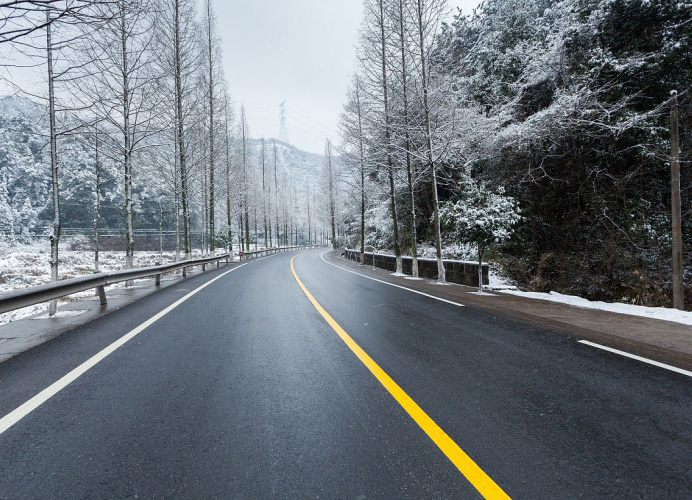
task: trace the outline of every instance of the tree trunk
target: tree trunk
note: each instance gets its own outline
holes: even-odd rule
[[[164,210],[163,205],[160,201],[160,209],[159,232],[159,248],[159,264],[162,265],[163,263],[163,237],[162,232],[163,224]]]
[[[479,292],[482,293],[483,291],[483,275],[482,262],[482,258],[484,251],[484,247],[480,244],[478,244],[478,270],[479,288]]]
[[[402,261],[399,241],[398,224],[395,187],[391,146],[391,138],[389,108],[388,97],[387,71],[386,48],[384,9],[384,0],[379,0],[380,17],[379,22],[381,34],[381,54],[383,97],[385,125],[385,136],[387,156],[387,164],[390,187],[391,207],[391,211],[393,226],[394,248],[396,260],[396,274],[402,274]]]
[[[209,117],[209,204],[208,210],[209,246],[210,253],[213,254],[215,250],[215,205],[214,176],[215,172],[214,129],[214,105],[213,50],[212,23],[211,2],[207,2],[208,58],[208,67]]]
[[[249,235],[250,231],[249,226],[248,190],[247,177],[247,140],[244,122],[244,107],[241,111],[243,117],[242,138],[243,145],[242,146],[243,160],[244,182],[243,196],[245,232],[245,246],[246,251],[250,252],[250,246]]]
[[[207,175],[206,168],[204,168],[202,179],[203,207],[203,212],[201,234],[200,233],[201,241],[201,246],[202,254],[204,257],[207,253],[208,245],[207,246],[208,214],[209,216],[208,207],[208,196]]]
[[[243,253],[244,247],[244,234],[243,227],[244,229],[243,221],[243,217],[242,210],[238,215],[238,226],[239,230],[238,234],[239,242],[239,251]]]
[[[124,188],[125,200],[126,251],[126,267],[129,269],[134,267],[134,239],[133,216],[132,183],[132,142],[130,126],[130,100],[128,54],[127,49],[127,37],[128,33],[125,23],[125,14],[123,10],[121,13],[121,38],[122,60],[123,82],[123,116],[124,120],[123,124],[124,146],[124,170],[125,184]]]
[[[423,28],[423,11],[422,0],[417,0],[417,10],[419,39],[420,59],[420,64],[422,76],[422,82],[424,111],[427,153],[432,187],[432,197],[434,216],[434,223],[437,262],[438,270],[438,282],[443,283],[446,281],[445,268],[442,260],[441,249],[441,241],[439,211],[439,204],[436,175],[436,172],[433,155],[428,95],[428,86],[426,70],[426,63]]]
[[[180,206],[179,175],[178,153],[177,148],[177,139],[174,140],[175,145],[174,158],[174,199],[175,221],[175,260],[176,262],[180,260],[180,226],[179,222],[180,218]],[[174,130],[174,134],[177,138],[177,123]]]
[[[175,248],[175,260],[176,262],[180,260],[180,228],[179,221],[180,217],[179,196],[177,192],[175,194],[174,207],[175,205],[175,241],[176,239]]]
[[[332,240],[332,245],[335,256],[337,244],[335,226],[335,203],[334,182],[334,178],[332,166],[332,162],[331,141],[326,140],[325,154],[327,158],[329,190],[329,200],[330,216]]]
[[[265,248],[268,248],[267,241],[268,232],[267,230],[266,191],[266,181],[265,177],[266,165],[265,142],[262,138],[262,186],[263,218],[263,226],[264,232],[263,236]]]
[[[53,209],[53,223],[50,235],[51,259],[50,258],[51,282],[56,282],[58,278],[59,254],[59,244],[61,229],[59,195],[57,149],[57,137],[55,111],[55,100],[53,66],[52,29],[50,15],[47,10],[46,15],[47,24],[46,29],[48,83],[50,142],[51,178]],[[53,316],[57,311],[57,300],[52,300],[49,305],[49,316]]]
[[[365,191],[365,159],[363,135],[362,113],[360,80],[356,79],[356,101],[358,116],[359,153],[360,158],[360,193],[361,197],[360,202],[360,213],[361,217],[360,224],[360,259],[361,265],[365,265],[365,212],[366,208]]]
[[[407,65],[405,49],[406,40],[404,23],[403,0],[399,0],[399,29],[402,75],[403,116],[404,120],[406,159],[407,178],[409,198],[410,235],[411,239],[412,277],[418,277],[418,262],[417,249],[416,220],[414,190],[411,161],[410,148],[410,138],[408,108],[407,75]]]
[[[276,232],[275,236],[277,244],[277,247],[281,245],[279,238],[280,231],[279,220],[278,190],[278,180],[277,173],[278,155],[276,143],[275,140],[273,144],[274,164],[274,170],[275,192],[275,212]]]
[[[269,236],[269,247],[273,248],[274,244],[273,239],[272,223],[271,216],[272,212],[271,195],[271,181],[267,185],[267,203],[268,207],[267,214],[267,221],[265,221],[265,227],[267,228]]]
[[[226,139],[226,207],[227,229],[227,252],[232,255],[233,244],[232,243],[232,229],[230,183],[230,138],[228,124],[228,112],[226,108],[225,119]],[[225,104],[227,109],[228,98],[226,98]]]
[[[174,34],[175,46],[175,68],[174,72],[175,88],[176,124],[176,139],[178,158],[179,177],[181,190],[180,193],[182,208],[184,249],[184,259],[187,260],[191,257],[189,216],[188,195],[189,197],[186,158],[184,140],[183,100],[181,58],[180,23],[179,0],[175,1],[175,30]],[[176,229],[178,232],[179,224],[178,219]],[[179,218],[176,212],[176,219]],[[179,253],[178,248],[175,252]]]
[[[672,221],[672,239],[673,303],[673,307],[680,310],[684,310],[684,275],[682,245],[681,206],[680,181],[679,146],[678,123],[678,103],[677,92],[673,91],[672,96],[672,102],[670,118],[671,136],[671,199]]]
[[[95,135],[95,200],[93,216],[93,230],[94,252],[94,268],[95,272],[99,272],[99,234],[98,227],[100,211],[100,178],[99,155],[98,132],[98,126],[97,124]]]
[[[307,204],[308,226],[308,245],[310,244],[311,234],[311,227],[312,229],[311,223],[310,202],[310,192],[309,187],[306,186],[307,196]]]

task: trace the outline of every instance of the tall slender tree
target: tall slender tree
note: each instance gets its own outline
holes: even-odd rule
[[[340,119],[340,129],[343,146],[342,158],[352,174],[353,182],[357,187],[357,191],[360,220],[360,230],[359,234],[360,246],[360,261],[364,264],[365,251],[366,185],[366,160],[365,145],[366,141],[364,125],[366,109],[366,98],[360,74],[355,74],[352,78],[347,94],[347,99]]]
[[[435,30],[440,21],[441,11],[444,7],[444,0],[415,0],[414,13],[414,19],[419,58],[418,65],[420,72],[420,83],[422,92],[423,120],[425,139],[425,150],[426,162],[429,168],[432,193],[433,213],[433,224],[438,272],[438,281],[444,283],[446,279],[444,264],[442,260],[438,189],[437,184],[437,173],[433,148],[433,135],[431,121],[431,114],[429,90],[430,88],[429,77],[428,58],[435,35]]]
[[[225,177],[226,199],[226,217],[227,233],[226,237],[227,245],[227,251],[231,254],[233,250],[232,241],[232,221],[231,198],[231,143],[232,139],[230,135],[230,127],[231,117],[230,115],[232,108],[229,104],[230,98],[227,91],[224,94],[224,114],[225,134],[224,138],[225,146]]]
[[[148,146],[147,141],[156,133],[155,118],[161,96],[155,91],[158,77],[151,65],[154,29],[153,4],[148,0],[114,0],[97,5],[101,16],[104,20],[99,30],[93,31],[87,27],[85,43],[81,44],[79,54],[85,61],[84,68],[88,75],[80,81],[78,96],[100,121],[106,123],[113,136],[107,143],[111,149],[110,154],[113,158],[119,157],[123,167],[124,181],[124,197],[126,266],[132,267],[134,263],[134,221],[133,176],[137,153]]]
[[[61,232],[61,228],[59,194],[59,179],[57,149],[57,131],[55,111],[55,98],[53,56],[52,24],[50,12],[46,10],[46,52],[48,84],[50,153],[52,197],[53,213],[53,222],[50,235],[51,255],[50,263],[51,271],[51,281],[55,282],[58,278],[59,252],[59,243]],[[51,300],[49,307],[49,315],[52,316],[57,312],[57,300]]]
[[[325,143],[325,162],[327,169],[328,195],[329,213],[330,224],[331,226],[332,246],[335,253],[337,248],[336,227],[336,188],[335,175],[332,156],[333,156],[331,140],[327,139]]]
[[[389,52],[389,41],[391,37],[391,21],[385,0],[367,0],[365,4],[365,19],[360,59],[364,75],[368,77],[372,88],[371,93],[379,102],[385,162],[384,166],[389,184],[389,200],[392,222],[393,244],[396,260],[396,272],[402,274],[402,263],[398,222],[397,204],[395,180],[395,168],[393,156],[392,131],[392,119],[390,105],[390,85],[389,76],[392,57]]]
[[[409,202],[409,215],[410,225],[409,229],[412,263],[412,277],[418,277],[418,266],[415,199],[411,155],[411,140],[410,136],[408,82],[409,64],[407,58],[407,52],[409,36],[408,22],[405,13],[405,4],[407,0],[396,0],[395,9],[396,30],[398,38],[398,49],[400,56],[400,65],[399,69],[401,89],[400,87],[401,110],[403,122],[404,144],[404,150]]]
[[[245,244],[245,250],[250,252],[250,246],[249,235],[250,231],[249,218],[249,207],[248,203],[249,193],[249,178],[248,174],[249,162],[249,129],[244,105],[241,105],[240,127],[240,138],[242,173],[242,198]]]
[[[215,249],[215,213],[216,207],[215,186],[216,158],[217,151],[215,147],[215,139],[217,135],[215,128],[216,109],[218,105],[218,88],[221,80],[219,40],[216,31],[216,19],[211,0],[204,0],[203,12],[204,56],[204,70],[208,120],[207,129],[208,161],[208,215],[209,249],[213,253]]]
[[[279,223],[279,218],[278,191],[279,193],[278,184],[278,151],[276,141],[275,139],[273,142],[273,155],[274,177],[274,198],[276,230],[275,234],[276,236],[277,246],[280,246],[279,236],[280,232]]]

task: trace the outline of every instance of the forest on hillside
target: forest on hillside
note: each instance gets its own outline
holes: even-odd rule
[[[41,104],[20,96],[0,97],[0,243],[22,245],[47,241],[52,220],[51,183],[49,164],[47,109]],[[98,200],[98,231],[101,250],[122,250],[124,246],[123,187],[120,161],[105,154],[99,155],[96,146],[106,139],[79,128],[74,132],[58,139],[61,166],[59,186],[61,233],[69,239],[69,248],[93,249],[93,220]],[[261,188],[262,162],[264,158],[265,191],[280,192],[279,196],[271,196],[273,203],[280,206],[279,215],[283,226],[284,210],[297,213],[296,220],[288,225],[296,226],[300,237],[303,223],[307,225],[307,197],[313,205],[320,198],[308,187],[319,184],[323,161],[322,155],[302,151],[282,141],[249,138],[247,142],[247,163],[253,188]],[[159,250],[159,232],[163,233],[163,245],[166,250],[175,250],[175,199],[169,184],[160,182],[167,174],[165,162],[154,162],[145,156],[133,174],[134,228],[138,250]],[[205,241],[204,195],[201,168],[195,170],[190,218],[192,246],[200,251]],[[235,137],[231,136],[229,147],[233,245],[239,247],[238,219],[241,148]],[[223,221],[217,232],[217,245],[224,247],[226,225]],[[276,234],[276,208],[271,208],[272,230]],[[254,216],[251,221],[251,243],[256,242]],[[263,218],[258,227],[261,242],[264,235]],[[225,192],[225,182],[218,186]],[[99,185],[97,201],[96,196],[97,179]],[[264,210],[269,217],[268,203]],[[252,190],[252,198],[259,195]],[[258,219],[264,216],[260,210]]]
[[[459,11],[452,22],[444,23],[446,4],[440,0],[366,0],[357,64],[342,116],[343,183],[350,188],[341,202],[349,207],[345,220],[349,247],[386,249],[397,254],[476,258],[479,252],[500,262],[506,274],[523,287],[538,291],[556,290],[595,299],[670,306],[672,302],[671,128],[672,91],[677,91],[679,113],[683,251],[687,303],[692,296],[692,175],[689,158],[692,111],[692,2],[633,0],[486,0],[470,15]]]

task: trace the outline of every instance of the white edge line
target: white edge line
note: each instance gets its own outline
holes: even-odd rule
[[[639,356],[615,349],[595,343],[585,340],[580,340],[577,342],[600,349],[624,356],[633,359],[652,365],[678,373],[691,377],[692,377],[692,372],[666,364],[652,360]]]
[[[228,274],[246,265],[241,264],[209,281],[183,297],[161,311],[81,364],[14,410],[0,419],[0,435],[70,384],[120,347],[136,336],[148,327],[203,289]]]
[[[347,269],[327,261],[323,256],[332,250],[327,251],[322,253],[321,258],[324,262],[328,264],[344,271],[352,273],[371,280],[379,282],[390,286],[395,287],[402,289],[443,302],[460,307],[464,307],[464,304],[459,303],[455,302],[422,292],[399,285],[391,283],[378,279]]]

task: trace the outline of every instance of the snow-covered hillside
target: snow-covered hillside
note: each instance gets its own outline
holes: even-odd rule
[[[46,108],[23,97],[11,96],[0,98],[0,232],[5,238],[44,234],[52,215],[48,139],[48,129]],[[77,133],[60,137],[58,144],[60,172],[60,196],[62,216],[65,227],[90,227],[91,223],[95,180],[93,138]],[[102,216],[105,223],[116,223],[119,219],[120,183],[115,182],[119,173],[117,164],[102,156],[100,163],[102,182],[101,196]]]
[[[26,244],[46,239],[52,215],[47,113],[46,107],[22,96],[0,97],[0,240],[8,244],[16,240]],[[90,235],[94,210],[96,171],[95,173],[95,138],[92,132],[76,133],[59,137],[58,148],[61,215],[64,234]],[[173,202],[169,187],[153,167],[147,163],[147,158],[135,159],[134,171],[135,231],[158,231],[161,204],[164,208],[164,230],[172,231],[174,227]],[[280,184],[286,179],[299,198],[303,197],[308,185],[317,186],[322,168],[322,156],[303,151],[284,142],[267,139],[265,143],[266,183],[273,183],[274,175],[273,147],[276,143],[277,157],[277,177]],[[122,234],[124,229],[124,204],[122,167],[117,158],[109,158],[103,150],[99,157],[101,181],[100,198],[100,229],[111,234]],[[251,139],[248,168],[255,179],[261,179],[261,139]],[[191,200],[192,230],[198,232],[197,225],[201,224],[202,197]],[[193,182],[201,182],[202,178],[201,174],[193,177]],[[69,123],[69,118],[63,117],[59,123]],[[199,197],[201,190],[194,186],[194,191]],[[226,209],[219,204],[219,210]]]
[[[284,170],[294,181],[297,192],[303,194],[307,185],[318,186],[323,169],[324,156],[301,150],[287,143],[274,139],[265,139],[266,159],[266,168],[267,182],[273,183],[273,172],[274,165],[273,148],[276,143],[279,181]],[[257,169],[258,173],[261,172],[261,161],[262,139],[251,139],[251,168]]]

